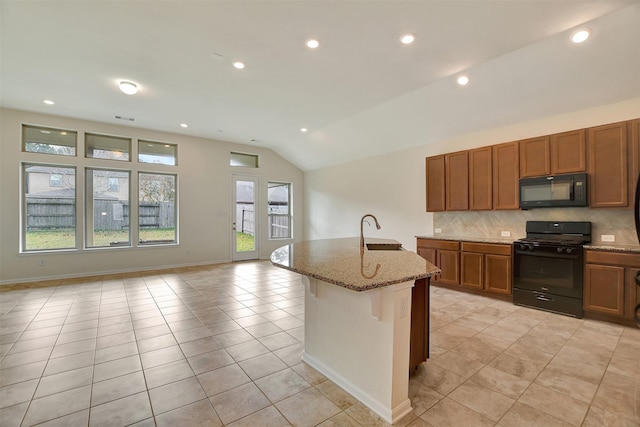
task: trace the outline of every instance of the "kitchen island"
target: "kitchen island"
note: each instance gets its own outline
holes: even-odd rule
[[[303,360],[362,402],[389,423],[395,422],[412,410],[408,395],[412,310],[412,287],[417,283],[421,284],[421,301],[428,301],[428,280],[440,270],[416,254],[405,250],[383,250],[394,247],[394,241],[382,239],[366,239],[367,244],[382,250],[371,250],[361,247],[358,238],[344,238],[301,242],[283,246],[272,253],[271,260],[274,265],[302,274],[305,287],[305,344]],[[428,304],[423,303],[420,309],[422,318],[428,320]],[[427,333],[423,319],[421,334]]]

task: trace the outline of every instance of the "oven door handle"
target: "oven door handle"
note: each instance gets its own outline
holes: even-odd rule
[[[578,259],[581,257],[582,253],[568,254],[562,254],[555,252],[535,252],[515,250],[513,255],[522,256],[530,256],[548,258],[574,259]]]
[[[550,302],[554,301],[553,298],[548,297],[544,295],[537,295],[536,298],[537,300],[546,302]]]

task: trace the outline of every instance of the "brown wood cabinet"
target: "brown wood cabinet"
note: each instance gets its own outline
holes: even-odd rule
[[[519,146],[517,142],[511,142],[492,146],[492,152],[493,160],[492,164],[493,182],[493,208],[497,210],[510,209],[519,209]]]
[[[517,142],[507,142],[507,143],[491,146],[493,157],[493,209],[520,209],[520,189],[518,183],[518,179],[520,175],[519,146]]]
[[[429,356],[429,290],[430,278],[416,280],[412,290],[410,344],[410,371],[413,371],[421,363],[427,360]]]
[[[549,136],[544,136],[523,140],[519,142],[520,170],[520,177],[531,177],[551,175],[550,150],[550,145]]]
[[[640,270],[640,253],[586,250],[585,255],[584,296],[584,310],[627,319],[633,319],[633,309],[640,300],[640,296],[633,276]]]
[[[428,212],[444,211],[446,209],[445,194],[445,155],[426,157],[426,208]]]
[[[559,174],[576,173],[585,172],[587,168],[586,137],[586,133],[585,129],[581,129],[572,131],[551,135],[550,140],[550,157],[551,171],[552,175]]]
[[[445,187],[446,211],[460,211],[469,209],[469,160],[468,151],[459,151],[461,152],[450,153],[445,155]]]
[[[461,245],[461,285],[469,288],[507,295],[511,295],[512,291],[512,246],[507,244],[501,244],[466,242],[463,241]]]
[[[587,139],[589,148],[590,200],[589,206],[593,208],[604,207],[625,207],[629,205],[629,177],[628,172],[629,168],[627,130],[627,122],[621,122],[588,129]]]
[[[469,150],[469,209],[474,210],[491,210],[493,206],[492,166],[492,148],[490,146]]]
[[[441,272],[440,276],[435,276],[433,282],[438,283],[455,285],[459,285],[460,281],[459,250],[461,244],[457,241],[432,239],[425,239],[419,238],[417,241],[417,253],[428,261],[440,268]]]

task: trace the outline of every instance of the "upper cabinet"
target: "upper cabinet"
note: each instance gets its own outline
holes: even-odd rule
[[[581,129],[552,135],[528,139],[520,141],[520,177],[534,177],[572,173],[585,172],[587,163],[585,130]]]
[[[589,207],[632,207],[637,177],[640,172],[640,118],[630,121],[565,132],[556,134],[451,153],[426,158],[427,211],[499,210],[519,209],[519,179],[523,177],[533,177],[587,172],[589,176]]]
[[[444,211],[446,207],[445,204],[445,155],[438,155],[440,156],[426,157],[426,208],[428,212]]]
[[[469,158],[468,151],[462,151],[445,155],[445,188],[446,210],[456,211],[469,210]]]
[[[533,138],[520,141],[519,145],[520,165],[520,177],[528,177],[545,176],[551,174],[550,157],[550,145],[548,136]]]
[[[572,131],[556,134],[550,136],[550,155],[551,175],[585,172],[587,163],[586,144],[586,133],[585,129],[581,129]]]
[[[490,210],[493,208],[492,171],[492,148],[490,146],[469,150],[469,210]]]
[[[627,122],[621,122],[588,129],[588,141],[590,157],[589,165],[590,183],[590,207],[625,207],[629,205],[629,180],[628,171],[629,167],[627,131]]]
[[[494,209],[500,210],[507,209],[519,209],[519,146],[518,142],[511,142],[492,146],[493,164],[493,203]]]

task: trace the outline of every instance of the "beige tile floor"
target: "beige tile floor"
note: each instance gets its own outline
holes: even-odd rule
[[[297,275],[261,261],[56,282],[52,286],[24,287],[0,293],[0,426],[39,425],[72,426],[316,426],[379,426],[386,425],[361,404],[317,372],[300,362],[303,345],[303,289]],[[504,302],[435,287],[431,288],[432,306],[431,357],[409,382],[413,411],[396,424],[402,426],[640,426],[640,329],[587,320],[580,320],[515,306]]]

